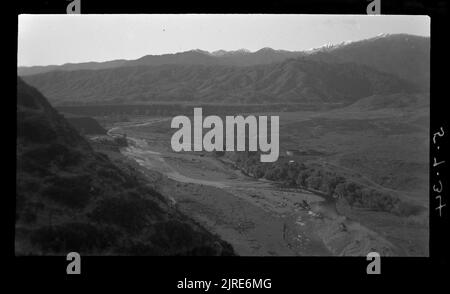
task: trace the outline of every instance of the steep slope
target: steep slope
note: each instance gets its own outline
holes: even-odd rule
[[[315,103],[330,102],[350,103],[367,96],[416,90],[413,86],[391,75],[379,72],[368,67],[350,63],[344,64],[312,61],[304,57],[273,64],[244,67],[189,65],[191,66],[169,65],[128,67],[94,71],[74,71],[66,72],[58,71],[24,77],[25,81],[42,91],[53,103],[70,102],[132,102],[155,101],[191,101],[231,103],[254,103],[311,102]]]
[[[396,34],[392,35],[382,35],[377,37],[350,43],[339,46],[328,47],[314,51],[309,58],[330,62],[351,62],[372,67],[380,71],[390,73],[415,84],[419,86],[424,90],[429,89],[430,77],[430,38],[404,34]]]
[[[18,78],[17,93],[17,166],[16,189],[16,255],[52,255],[66,254],[71,251],[76,251],[82,254],[111,255],[224,255],[233,254],[232,248],[226,243],[214,236],[169,205],[167,199],[148,186],[141,175],[127,166],[120,166],[114,163],[104,154],[93,151],[91,147],[60,114],[55,111],[41,94]]]
[[[85,116],[78,116],[71,114],[64,114],[65,119],[81,134],[86,135],[104,135],[108,132],[98,123],[98,121],[91,117]]]

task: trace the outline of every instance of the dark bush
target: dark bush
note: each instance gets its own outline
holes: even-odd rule
[[[392,209],[392,212],[397,215],[402,216],[408,216],[417,215],[423,212],[425,209],[424,207],[414,204],[407,203],[403,201],[398,201],[394,206]]]
[[[33,244],[39,247],[47,253],[58,253],[60,252],[66,254],[71,251],[81,252],[80,253],[106,249],[114,245],[117,239],[119,233],[115,230],[109,227],[103,227],[99,228],[90,224],[80,223],[68,223],[63,225],[53,226],[45,226],[33,231],[30,239]]]
[[[55,130],[50,123],[46,118],[35,116],[37,117],[24,117],[22,120],[18,121],[17,128],[17,136],[25,138],[33,142],[42,143],[47,143],[54,140],[58,136]]]
[[[182,255],[188,255],[187,252],[198,246],[202,246],[208,243],[205,237],[205,234],[201,234],[193,230],[189,224],[176,220],[172,220],[164,222],[160,222],[154,225],[155,231],[154,237],[151,242],[157,246],[166,250],[165,254],[172,255],[177,252]],[[204,255],[211,255],[211,251],[209,254]]]
[[[27,151],[23,153],[21,160],[25,165],[24,167],[29,171],[34,171],[28,167],[40,168],[46,168],[53,163],[57,165],[62,168],[66,168],[77,164],[81,161],[82,157],[82,153],[74,149],[70,149],[62,144],[56,143],[52,143],[50,144],[42,145],[35,148]],[[29,166],[31,162],[32,166]]]
[[[91,192],[90,177],[86,175],[79,175],[75,176],[58,177],[57,176],[46,182],[47,187],[43,189],[42,194],[45,197],[50,199],[59,204],[72,208],[76,209],[83,208],[86,206],[93,195]]]
[[[153,218],[157,218],[161,211],[157,204],[150,200],[137,196],[131,195],[127,195],[122,197],[114,197],[103,199],[99,202],[93,211],[89,215],[90,219],[100,223],[113,224],[126,230],[132,233],[136,233],[142,230],[149,222]]]

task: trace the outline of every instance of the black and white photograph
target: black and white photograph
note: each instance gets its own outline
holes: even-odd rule
[[[307,257],[354,256],[365,257],[372,251],[382,257],[429,257],[430,223],[430,17],[422,15],[230,14],[20,14],[18,18],[15,256],[66,256],[70,251],[85,256],[211,256]]]

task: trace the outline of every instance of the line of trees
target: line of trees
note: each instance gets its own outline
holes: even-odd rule
[[[333,172],[316,166],[308,166],[302,163],[281,158],[276,162],[272,163],[260,163],[258,152],[235,152],[232,159],[235,161],[236,166],[252,177],[265,179],[283,183],[288,186],[319,191],[327,196],[344,200],[352,207],[357,207],[380,211],[384,211],[403,216],[413,215],[419,213],[423,208],[420,206],[408,203],[401,200],[392,194],[362,185]]]

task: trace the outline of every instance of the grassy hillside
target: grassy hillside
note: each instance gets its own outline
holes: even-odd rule
[[[66,114],[68,113],[64,114],[63,114],[65,118],[80,134],[87,135],[105,135],[106,131],[96,120],[91,117],[83,116],[78,116],[71,114]]]
[[[390,73],[413,83],[424,90],[428,90],[430,83],[430,38],[404,34],[395,34],[393,35],[385,35],[369,39],[363,40],[340,46],[337,46],[320,50],[311,56],[313,59],[337,62],[351,62],[369,66],[383,72]]]
[[[233,255],[231,246],[210,233],[172,207],[165,197],[146,184],[141,174],[126,165],[113,162],[104,154],[95,151],[60,114],[55,111],[41,94],[18,78],[17,115],[16,247],[16,255],[56,255],[76,251],[82,254],[105,255]]]
[[[378,94],[388,94],[418,90],[414,86],[391,75],[379,72],[370,68],[351,63],[341,64],[312,61],[302,57],[275,64],[244,67],[185,65],[171,65],[128,67],[91,71],[59,71],[23,77],[25,81],[38,89],[55,104],[69,101],[84,102],[101,101],[105,103],[118,102],[141,102],[170,101],[225,103],[300,103],[311,102],[315,103],[336,102],[350,103],[367,96]]]

